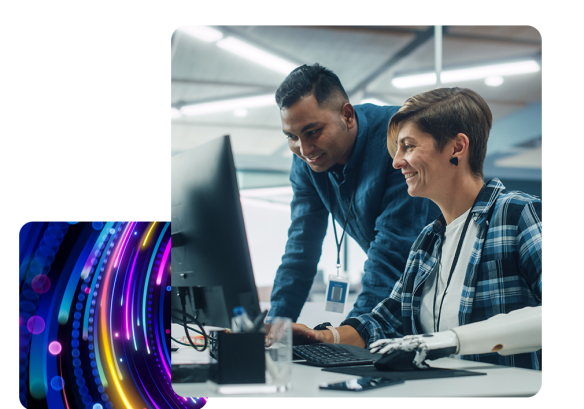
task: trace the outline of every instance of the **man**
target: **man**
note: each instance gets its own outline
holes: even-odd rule
[[[330,212],[336,220],[367,254],[362,281],[362,290],[348,317],[370,312],[385,297],[403,272],[410,247],[424,226],[438,217],[439,209],[427,199],[409,197],[403,175],[391,166],[391,159],[385,147],[387,128],[390,119],[399,107],[377,106],[370,104],[352,107],[337,76],[331,71],[315,63],[311,66],[304,65],[291,72],[278,89],[275,96],[280,109],[283,131],[294,154],[290,178],[294,193],[291,205],[291,222],[285,253],[277,273],[271,297],[270,316],[282,316],[297,319],[310,290],[320,256]],[[337,232],[340,241],[343,233]]]

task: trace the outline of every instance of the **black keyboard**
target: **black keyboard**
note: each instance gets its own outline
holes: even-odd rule
[[[341,344],[318,344],[300,345],[293,346],[294,358],[305,360],[308,364],[321,367],[354,366],[355,365],[368,365],[373,363],[373,359],[368,359],[369,351],[363,349],[365,357],[350,352],[350,348],[346,347]]]

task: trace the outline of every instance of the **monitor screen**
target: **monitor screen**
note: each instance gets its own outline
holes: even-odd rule
[[[187,312],[195,317],[204,325],[230,327],[234,307],[243,306],[252,320],[261,312],[253,274],[238,188],[235,168],[229,136],[224,136],[172,157],[172,211],[171,218],[172,240],[172,256],[171,279],[173,294],[172,309],[182,308],[177,289],[181,286],[186,294]]]

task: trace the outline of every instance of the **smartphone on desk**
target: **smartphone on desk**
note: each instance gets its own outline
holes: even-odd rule
[[[320,389],[334,390],[353,391],[357,392],[404,383],[404,380],[395,380],[387,379],[379,377],[365,377],[361,378],[357,378],[353,379],[343,382],[328,384],[323,384],[319,385]]]

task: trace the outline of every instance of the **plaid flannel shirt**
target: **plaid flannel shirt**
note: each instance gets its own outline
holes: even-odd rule
[[[504,185],[497,179],[493,179],[482,190],[472,210],[472,216],[479,228],[467,269],[459,309],[459,324],[463,325],[485,320],[499,313],[507,313],[524,307],[542,305],[542,258],[541,199],[521,192],[504,190]],[[438,220],[425,227],[412,246],[404,273],[393,289],[389,297],[382,301],[369,313],[345,320],[342,324],[354,326],[368,345],[379,339],[400,337],[420,333],[419,313],[424,282],[437,267],[441,242],[444,238],[445,220],[442,215]],[[541,370],[541,350],[536,352],[504,356],[495,353],[461,356],[465,359],[496,364]]]

